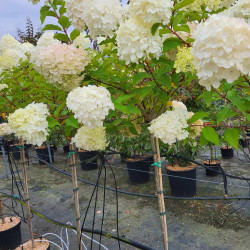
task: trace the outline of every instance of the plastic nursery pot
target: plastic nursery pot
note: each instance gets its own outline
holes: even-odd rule
[[[20,227],[21,223],[21,219],[17,217],[6,217],[5,219],[5,223],[2,223],[2,219],[0,219],[0,248],[1,250],[5,250],[14,249],[21,244],[22,239],[21,238],[21,231]]]
[[[81,150],[79,149],[78,151],[79,157],[81,164],[81,169],[84,170],[88,171],[90,170],[94,170],[98,168],[98,164],[97,159],[95,159],[90,162],[86,163],[87,160],[89,160],[94,157],[98,155],[98,151],[87,151]]]
[[[19,147],[19,144],[13,144],[15,145],[10,145],[9,150],[10,148],[10,152],[11,152],[14,159],[17,160],[21,160],[21,156],[20,151],[21,151]],[[28,149],[25,145],[25,155],[26,159],[29,159]]]
[[[132,183],[135,184],[141,184],[149,182],[150,178],[150,167],[149,158],[151,157],[144,156],[146,157],[139,156],[141,157],[137,157],[129,159],[130,158],[125,159],[126,164],[128,169],[129,178]]]
[[[45,162],[50,163],[50,159],[48,149],[46,146],[43,146],[39,147],[34,148],[36,149],[37,157],[42,160],[44,160],[42,161],[39,160],[39,164],[41,165],[45,165],[47,164],[43,162],[43,161],[47,161]],[[52,160],[52,164],[54,161],[54,151],[53,147],[50,147],[51,156]]]
[[[63,146],[63,149],[64,153],[68,153],[70,151],[69,146],[70,145],[67,145]]]
[[[220,172],[220,163],[222,163],[218,160],[206,160],[205,162],[204,160],[204,165],[207,166],[206,171],[206,175],[209,176],[217,176]]]
[[[244,139],[239,139],[239,144],[244,148],[248,147],[247,146],[247,141]]]
[[[170,186],[171,190],[171,194],[172,196],[185,197],[191,197],[195,195],[196,193],[196,165],[191,165],[184,167],[180,167],[180,166],[176,164],[167,166],[167,172]]]
[[[230,147],[224,146],[226,147],[222,147],[220,148],[222,157],[224,159],[229,159],[234,157],[234,152],[232,147]]]
[[[35,238],[34,241],[34,248],[32,248],[32,241],[30,240],[23,243],[16,248],[14,249],[17,250],[50,250],[50,245],[49,241],[45,238],[39,237],[41,238]]]

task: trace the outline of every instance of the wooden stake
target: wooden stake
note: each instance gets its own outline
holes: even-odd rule
[[[29,228],[32,244],[32,248],[34,248],[34,241],[33,232],[31,216],[30,205],[29,199],[30,201],[28,186],[27,172],[26,165],[25,151],[24,144],[23,140],[21,138],[20,143],[21,151],[20,149],[21,156],[21,160],[23,167],[23,176],[24,180],[25,196],[26,202],[25,200],[27,211],[27,215]]]
[[[2,222],[3,225],[5,222],[4,210],[3,207],[2,197],[0,194],[0,211]]]
[[[75,153],[74,145],[72,144],[70,144],[70,162],[72,169],[72,177],[73,187],[75,202],[76,215],[77,227],[77,234],[79,250],[82,250],[81,237],[81,227],[80,216],[79,199],[78,189],[77,176],[76,166]]]
[[[164,245],[164,250],[168,250],[168,242],[167,225],[166,214],[164,196],[163,191],[162,172],[160,167],[156,166],[155,167],[155,175],[157,192],[159,209],[160,213],[161,223],[162,230],[162,234]],[[155,136],[151,135],[151,141],[154,158],[154,162],[158,164],[161,160],[160,159],[160,155],[159,142],[157,137],[156,139],[156,147],[155,144],[154,137]],[[159,164],[160,166],[162,165],[160,164]],[[156,151],[157,149],[157,153]]]

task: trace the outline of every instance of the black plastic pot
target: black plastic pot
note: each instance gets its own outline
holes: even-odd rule
[[[220,148],[222,157],[224,159],[229,159],[234,157],[234,152],[232,148]]]
[[[248,147],[247,146],[247,143],[245,139],[239,139],[239,144],[244,148]]]
[[[44,161],[47,161],[45,162],[50,163],[50,161],[48,149],[47,147],[44,147],[40,148],[36,148],[37,157]],[[54,161],[54,151],[52,146],[50,149],[52,161],[53,164]],[[39,164],[41,165],[45,165],[47,164],[39,160]]]
[[[23,245],[27,242],[29,242],[27,241],[25,242],[24,242],[20,245],[19,243],[19,248],[22,249],[22,245]],[[36,240],[40,239],[41,240],[46,238],[39,237],[41,238],[34,238],[34,240]],[[50,250],[50,243],[49,246],[45,249],[43,250]],[[46,239],[46,240],[47,240],[48,239]]]
[[[215,176],[219,175],[220,171],[220,161],[216,161],[218,162],[213,164],[211,163],[208,162],[210,161],[206,161],[205,160],[204,165],[208,167],[207,169],[206,167],[206,175],[209,176]]]
[[[172,196],[185,197],[191,197],[195,195],[196,193],[196,167],[193,168],[188,170],[178,171],[174,171],[167,168],[167,172],[169,180],[169,182],[171,190],[171,194]],[[182,177],[184,178],[179,178]]]
[[[11,228],[7,230],[0,232],[0,250],[5,250],[14,249],[20,245],[22,240],[21,235],[21,228],[20,230],[21,223],[21,219],[20,222],[18,224]]]
[[[125,160],[127,165],[129,177],[130,181],[134,184],[141,184],[149,182],[150,178],[150,165],[149,161],[150,157],[141,158],[141,157],[138,159],[127,159]]]
[[[98,166],[97,159],[94,160],[88,163],[85,162],[88,160],[89,160],[94,157],[98,155],[98,152],[96,151],[78,151],[79,157],[81,164],[81,169],[84,170],[93,170],[98,168]]]
[[[64,153],[68,153],[70,151],[69,146],[70,145],[67,145],[63,146],[63,149]]]
[[[12,153],[13,158],[16,160],[21,160],[21,157],[20,150],[19,146],[13,145],[12,144],[9,148],[11,153]],[[28,159],[29,159],[29,156],[27,147],[25,147],[25,158]]]

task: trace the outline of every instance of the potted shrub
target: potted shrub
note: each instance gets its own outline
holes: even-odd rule
[[[110,146],[111,146],[120,152],[121,158],[126,164],[128,170],[129,180],[134,184],[138,184],[147,183],[150,179],[150,167],[153,162],[153,158],[150,154],[151,149],[149,137],[150,138],[148,133],[144,134],[140,134],[134,135],[123,129],[118,134],[112,135]]]
[[[45,165],[46,163],[42,162],[44,161],[46,161],[44,162],[50,163],[50,160],[48,148],[46,145],[43,145],[39,147],[35,147],[35,148],[37,155],[37,156],[40,160],[38,160],[40,165]],[[51,157],[52,159],[52,164],[54,161],[54,147],[52,146],[50,146]],[[43,160],[43,161],[42,161],[41,160]]]
[[[216,176],[220,173],[221,163],[217,158],[216,160],[216,153],[214,149],[214,145],[210,143],[209,142],[210,155],[210,159],[206,160],[203,162],[206,167],[207,165],[206,171],[206,175],[209,176]]]
[[[234,157],[234,152],[232,146],[230,146],[226,144],[220,147],[221,153],[223,159],[229,159]]]
[[[98,168],[98,164],[97,159],[98,151],[87,151],[82,149],[78,149],[78,153],[80,161],[82,171],[83,170],[94,170]],[[89,161],[90,159],[91,161],[89,162],[85,162],[88,161]],[[91,159],[93,159],[92,161]]]
[[[199,149],[199,145],[193,140],[187,140],[180,142],[171,146],[167,153],[166,157],[169,163],[166,167],[172,196],[179,196],[190,197],[196,195],[196,165],[180,157],[177,157],[176,155],[179,149],[179,152],[188,159],[194,160],[195,156],[196,156]],[[177,145],[178,143],[178,150],[177,149]]]
[[[12,216],[5,216],[4,213],[2,199],[1,194],[0,197],[0,212],[1,216],[0,221],[0,249],[3,250],[15,249],[21,242],[21,227],[20,229],[21,223],[21,218]]]

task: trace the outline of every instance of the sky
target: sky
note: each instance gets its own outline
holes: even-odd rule
[[[17,37],[17,28],[24,30],[26,26],[26,19],[28,16],[31,20],[33,24],[35,31],[40,27],[41,27],[40,16],[40,9],[42,5],[43,7],[44,0],[40,0],[42,1],[36,5],[34,5],[30,2],[27,0],[0,0],[1,5],[0,10],[0,38],[5,34],[9,33],[10,34],[15,37]],[[53,18],[48,17],[48,19],[46,19],[45,24],[48,23],[55,23],[57,22],[53,20]],[[126,0],[122,0],[123,4],[128,1]]]
[[[24,30],[26,26],[26,17],[30,18],[33,24],[35,30],[41,27],[40,18],[40,9],[42,5],[42,1],[36,5],[34,5],[30,2],[27,0],[0,0],[1,5],[0,12],[0,37],[5,34],[8,33],[15,37],[17,37],[17,28]]]

